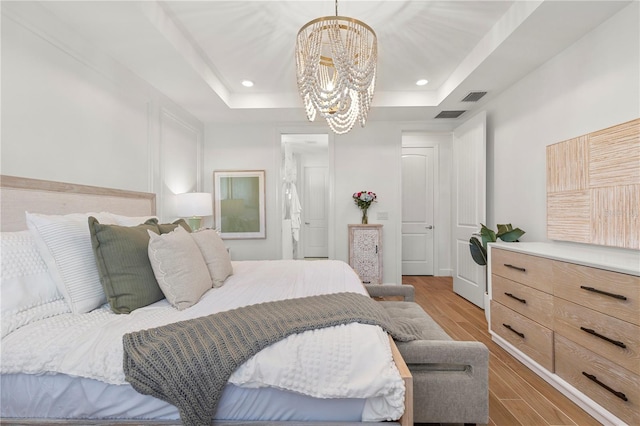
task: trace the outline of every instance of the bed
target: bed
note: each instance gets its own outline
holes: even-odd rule
[[[354,271],[341,261],[257,261],[229,262],[232,272],[219,286],[208,289],[190,306],[179,310],[175,297],[167,297],[125,314],[116,314],[107,302],[91,309],[50,284],[51,271],[39,259],[38,284],[47,289],[25,296],[47,302],[25,313],[7,316],[20,310],[7,304],[17,299],[5,295],[20,293],[25,280],[5,279],[9,274],[3,270],[3,328],[1,370],[1,416],[3,420],[28,424],[62,421],[66,423],[178,423],[180,413],[174,405],[152,396],[138,393],[126,379],[122,364],[124,335],[244,307],[248,308],[270,302],[340,293],[367,294]],[[291,335],[259,352],[234,371],[222,392],[214,420],[220,422],[308,422],[373,423],[390,420],[406,424],[412,424],[412,379],[393,342],[379,326],[349,323]],[[2,176],[0,181],[3,251],[30,251],[32,257],[42,253],[42,241],[33,242],[33,224],[39,217],[29,217],[31,230],[27,231],[27,212],[37,212],[46,218],[90,212],[106,212],[99,220],[112,220],[116,227],[134,225],[155,215],[155,196],[151,194]],[[3,269],[11,265],[3,260]]]

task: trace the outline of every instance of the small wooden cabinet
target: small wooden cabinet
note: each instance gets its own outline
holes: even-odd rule
[[[493,340],[599,420],[606,424],[640,424],[640,252],[607,252],[597,248],[587,248],[545,243],[499,243],[490,246],[490,330]]]
[[[349,224],[349,264],[359,276],[363,283],[368,284],[381,284],[383,271],[382,262],[382,224]]]

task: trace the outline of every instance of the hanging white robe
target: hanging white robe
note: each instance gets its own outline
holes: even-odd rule
[[[296,186],[292,182],[291,186],[290,203],[290,210],[291,224],[292,236],[295,242],[299,240],[299,233],[301,225],[301,213],[302,209],[297,192]]]

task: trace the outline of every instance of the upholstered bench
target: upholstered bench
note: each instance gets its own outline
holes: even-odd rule
[[[488,423],[488,363],[489,353],[486,345],[476,341],[455,341],[417,304],[413,302],[414,290],[410,285],[365,285],[371,297],[403,296],[406,301],[380,301],[391,317],[415,324],[421,331],[421,339],[409,342],[395,342],[413,376],[414,408],[414,423],[477,423],[484,424]]]

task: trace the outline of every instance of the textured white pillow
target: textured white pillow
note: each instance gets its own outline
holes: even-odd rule
[[[191,234],[200,249],[205,260],[212,279],[214,288],[221,287],[225,281],[233,272],[230,256],[225,246],[223,241],[217,232],[211,229],[205,229]]]
[[[95,216],[101,223],[114,224],[114,220],[110,213],[81,213],[65,215],[47,215],[37,214],[26,212],[27,225],[33,236],[40,253],[46,264],[53,279],[73,313],[86,313],[106,303],[106,298],[100,282],[99,274],[94,256],[88,224],[88,216]]]
[[[2,337],[23,326],[38,320],[69,312],[71,312],[62,295],[58,290],[49,273],[46,265],[40,254],[30,231],[0,233],[0,291],[2,295],[0,302],[0,321]]]
[[[175,230],[169,233],[158,235],[148,230],[150,238],[148,248],[148,253],[154,274],[163,293],[170,303],[179,310],[183,310],[197,303],[205,292],[211,288],[212,284],[207,266],[197,245],[189,233],[179,225]]]

